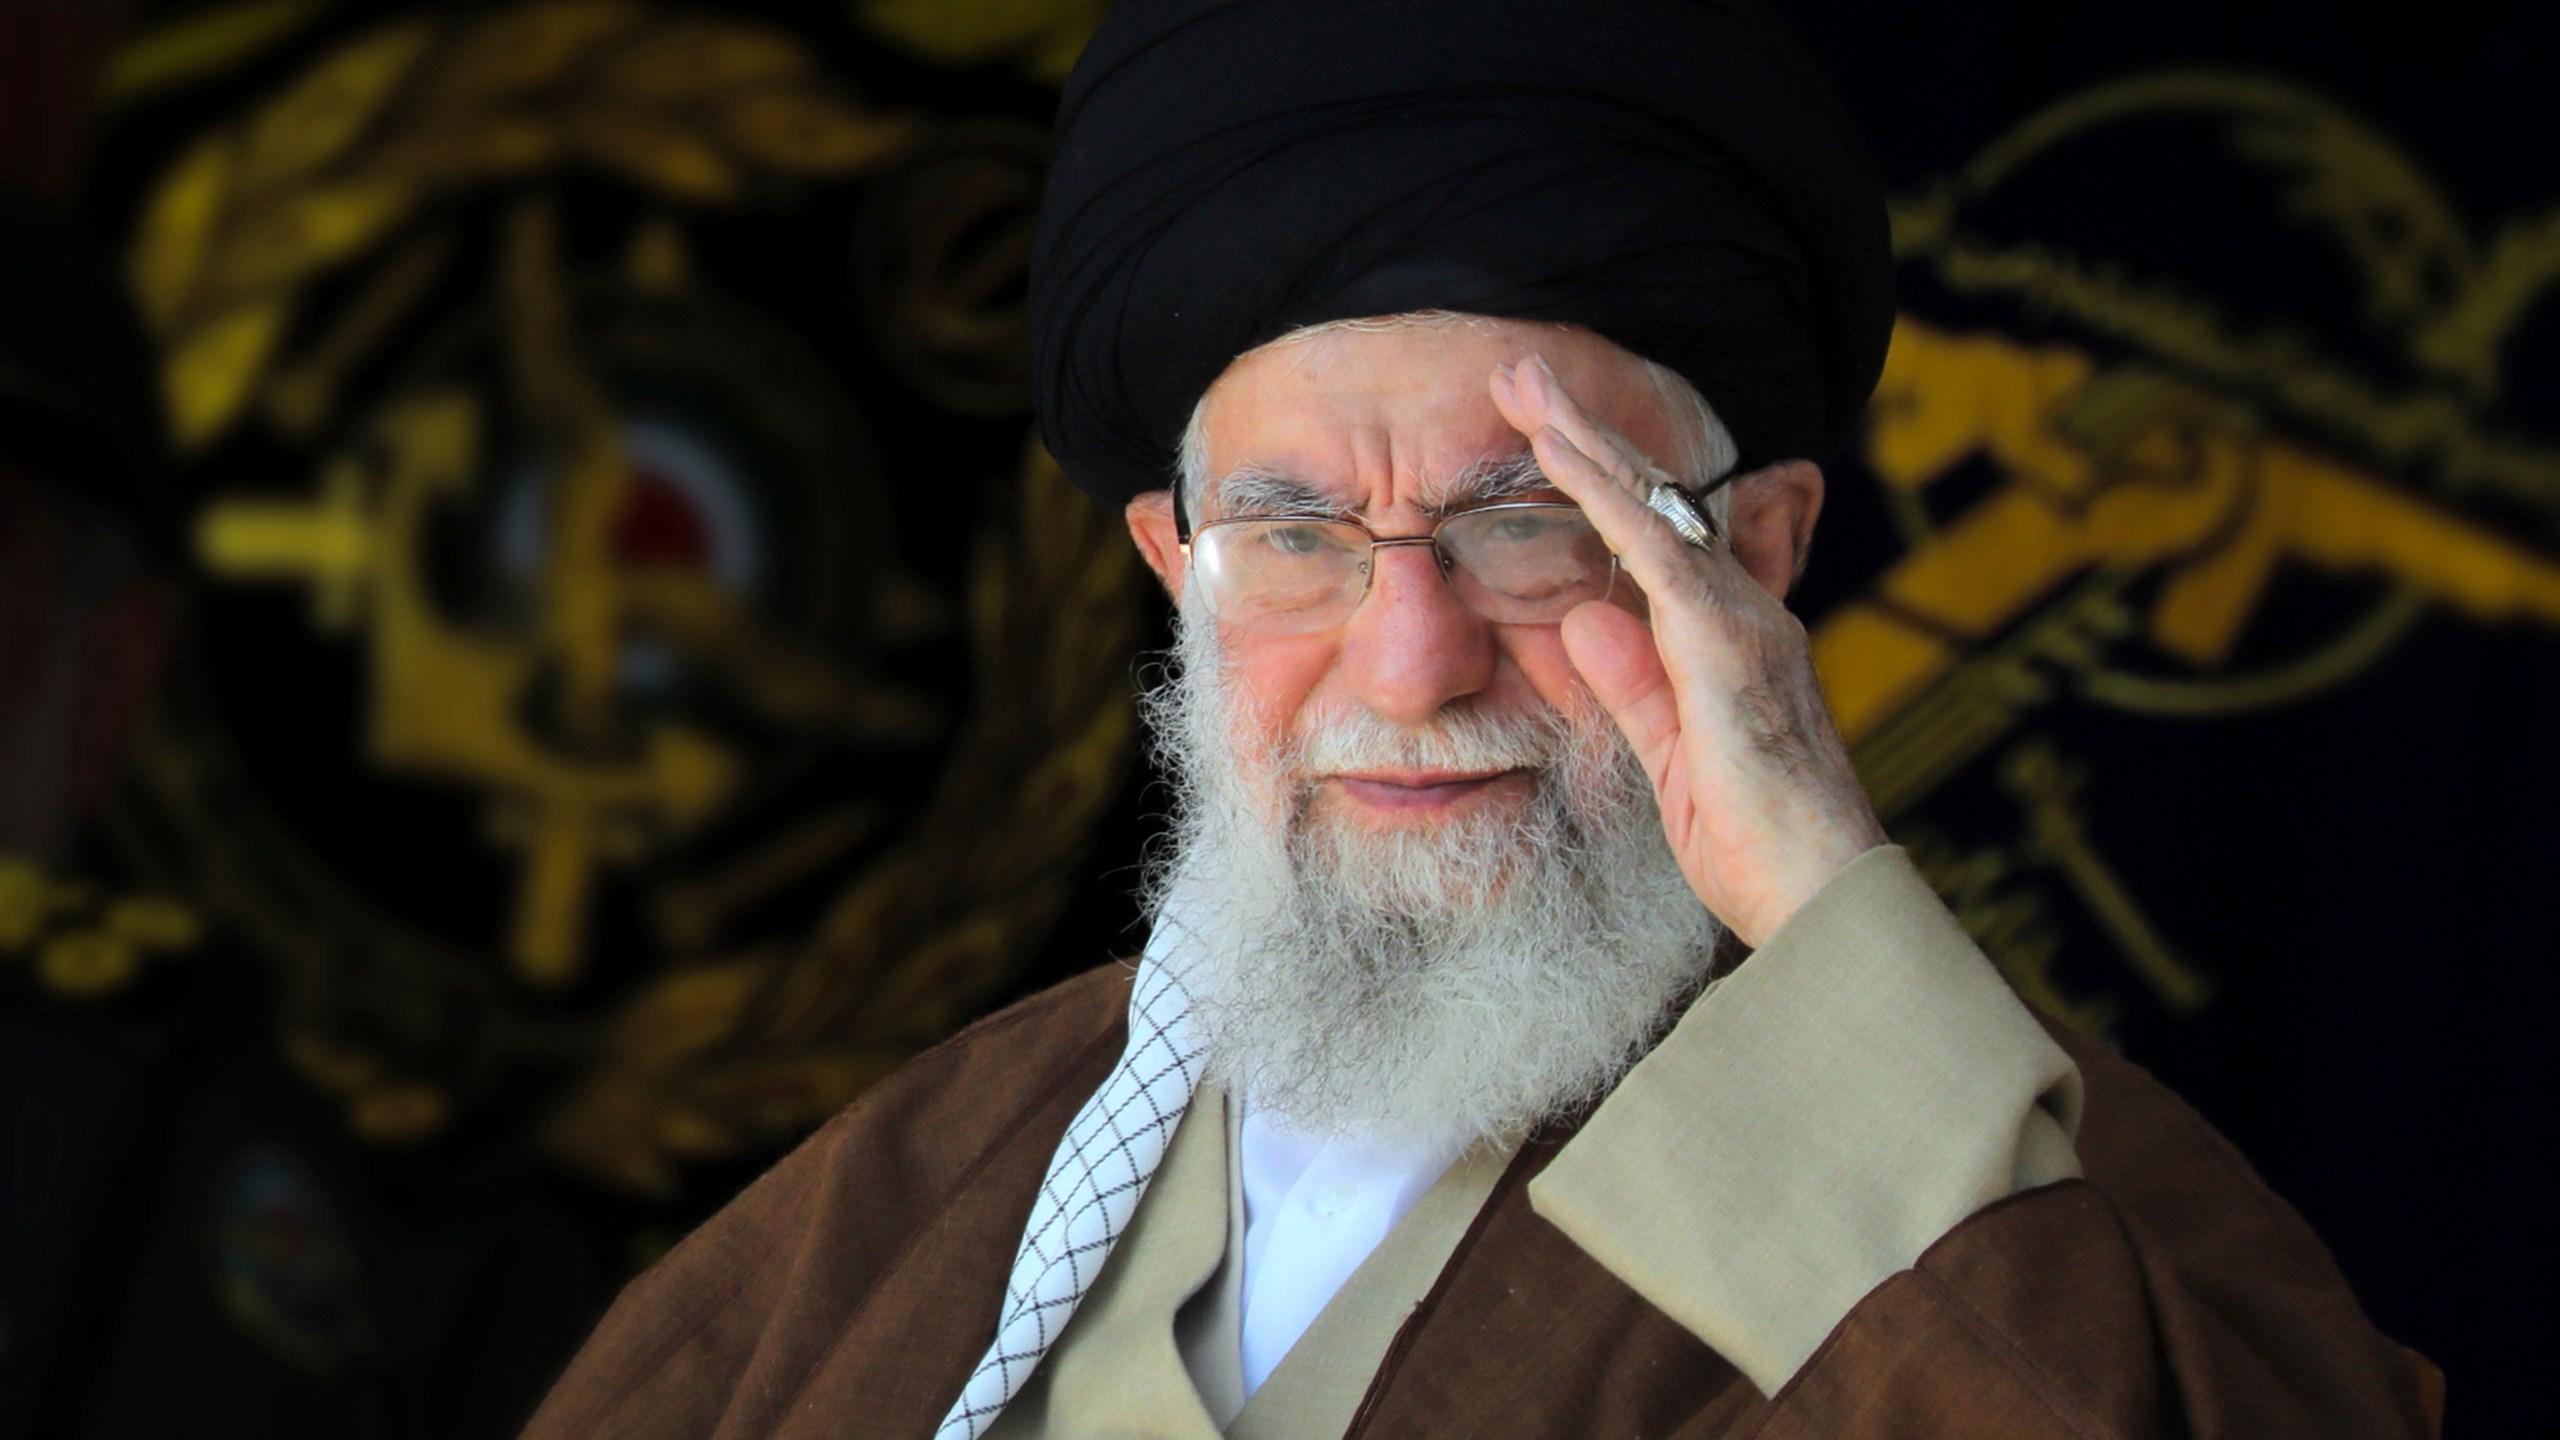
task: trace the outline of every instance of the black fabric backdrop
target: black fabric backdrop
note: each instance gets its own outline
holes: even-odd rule
[[[405,208],[293,272],[163,285],[155,336],[173,358],[241,296],[292,301],[242,400],[179,456],[197,505],[184,646],[126,791],[65,878],[182,900],[208,921],[191,955],[75,995],[36,962],[49,933],[0,941],[21,1147],[13,1152],[0,1434],[506,1435],[617,1284],[887,1065],[993,1005],[1136,947],[1132,860],[1156,826],[1124,699],[1163,626],[1109,531],[1030,457],[1019,279],[1042,122],[1096,5],[879,4],[633,9],[507,98],[556,152],[433,109],[539,46],[469,52],[472,25],[580,7],[263,6],[264,25],[186,29],[261,6],[149,8],[108,88],[82,205],[128,257],[205,138],[241,135],[317,68],[420,16],[428,38],[383,50],[385,108],[339,102],[357,137],[276,190],[233,179],[234,224],[396,169]],[[2152,1066],[2225,1132],[2327,1239],[2381,1327],[2445,1367],[2452,1435],[2532,1434],[2555,1258],[2523,1161],[2552,1139],[2550,905],[2560,712],[2560,312],[2546,28],[2526,6],[1788,4],[1876,151],[1896,203],[1905,336],[1873,427],[1840,456],[1801,605],[1889,823],[2020,987]],[[415,674],[384,660],[379,557],[342,574],[246,522],[315,513],[344,457],[429,455],[411,401],[460,389],[484,422],[466,481],[399,537],[431,577],[415,612],[535,657],[511,712],[386,740],[375,723]],[[650,484],[624,499],[612,564],[692,567],[749,617],[625,587],[653,643],[620,655],[603,743],[529,618],[561,560],[535,521],[579,435],[576,376],[591,376]],[[499,736],[610,771],[629,737],[682,732],[725,759],[695,810],[667,777],[580,874],[580,930],[526,928],[537,820]],[[1976,549],[1977,520],[2006,504],[2046,548]],[[652,40],[737,68],[673,79],[637,59]],[[802,104],[782,141],[740,116]]]

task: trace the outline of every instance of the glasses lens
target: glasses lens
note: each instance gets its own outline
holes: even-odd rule
[[[1552,623],[1581,603],[1606,598],[1614,575],[1611,552],[1578,507],[1568,505],[1524,504],[1490,506],[1452,516],[1439,527],[1438,540],[1451,565],[1451,581],[1467,605],[1497,623]]]
[[[1213,611],[1222,624],[1265,631],[1314,631],[1340,623],[1359,599],[1369,550],[1368,535],[1355,524],[1299,518],[1222,522],[1202,528],[1193,539],[1193,565]]]

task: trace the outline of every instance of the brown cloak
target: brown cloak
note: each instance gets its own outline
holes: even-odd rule
[[[1744,1437],[2428,1436],[2437,1433],[2442,1383],[2428,1363],[2374,1332],[2318,1239],[2215,1132],[2146,1073],[2087,1040],[2056,1031],[2087,1085],[2079,1149],[2086,1176],[2018,1194],[1975,1215],[1857,1305],[1792,1382],[1770,1398],[1531,1211],[1524,1188],[1571,1134],[1563,1127],[1524,1146],[1432,1291],[1395,1338],[1348,1433],[1368,1440],[1421,1435]],[[1012,1254],[1055,1141],[1121,1050],[1130,971],[1100,969],[979,1023],[906,1067],[837,1118],[626,1290],[536,1415],[527,1440],[928,1437],[992,1335]]]

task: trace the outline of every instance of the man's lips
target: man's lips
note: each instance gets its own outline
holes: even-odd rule
[[[1482,772],[1370,772],[1338,774],[1330,777],[1352,799],[1364,805],[1381,809],[1427,809],[1454,805],[1519,772],[1514,769]]]

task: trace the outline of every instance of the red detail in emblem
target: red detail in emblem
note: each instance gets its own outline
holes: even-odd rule
[[[624,505],[616,520],[612,549],[617,559],[630,564],[702,568],[711,561],[711,542],[706,518],[683,491],[646,469],[635,469]]]

